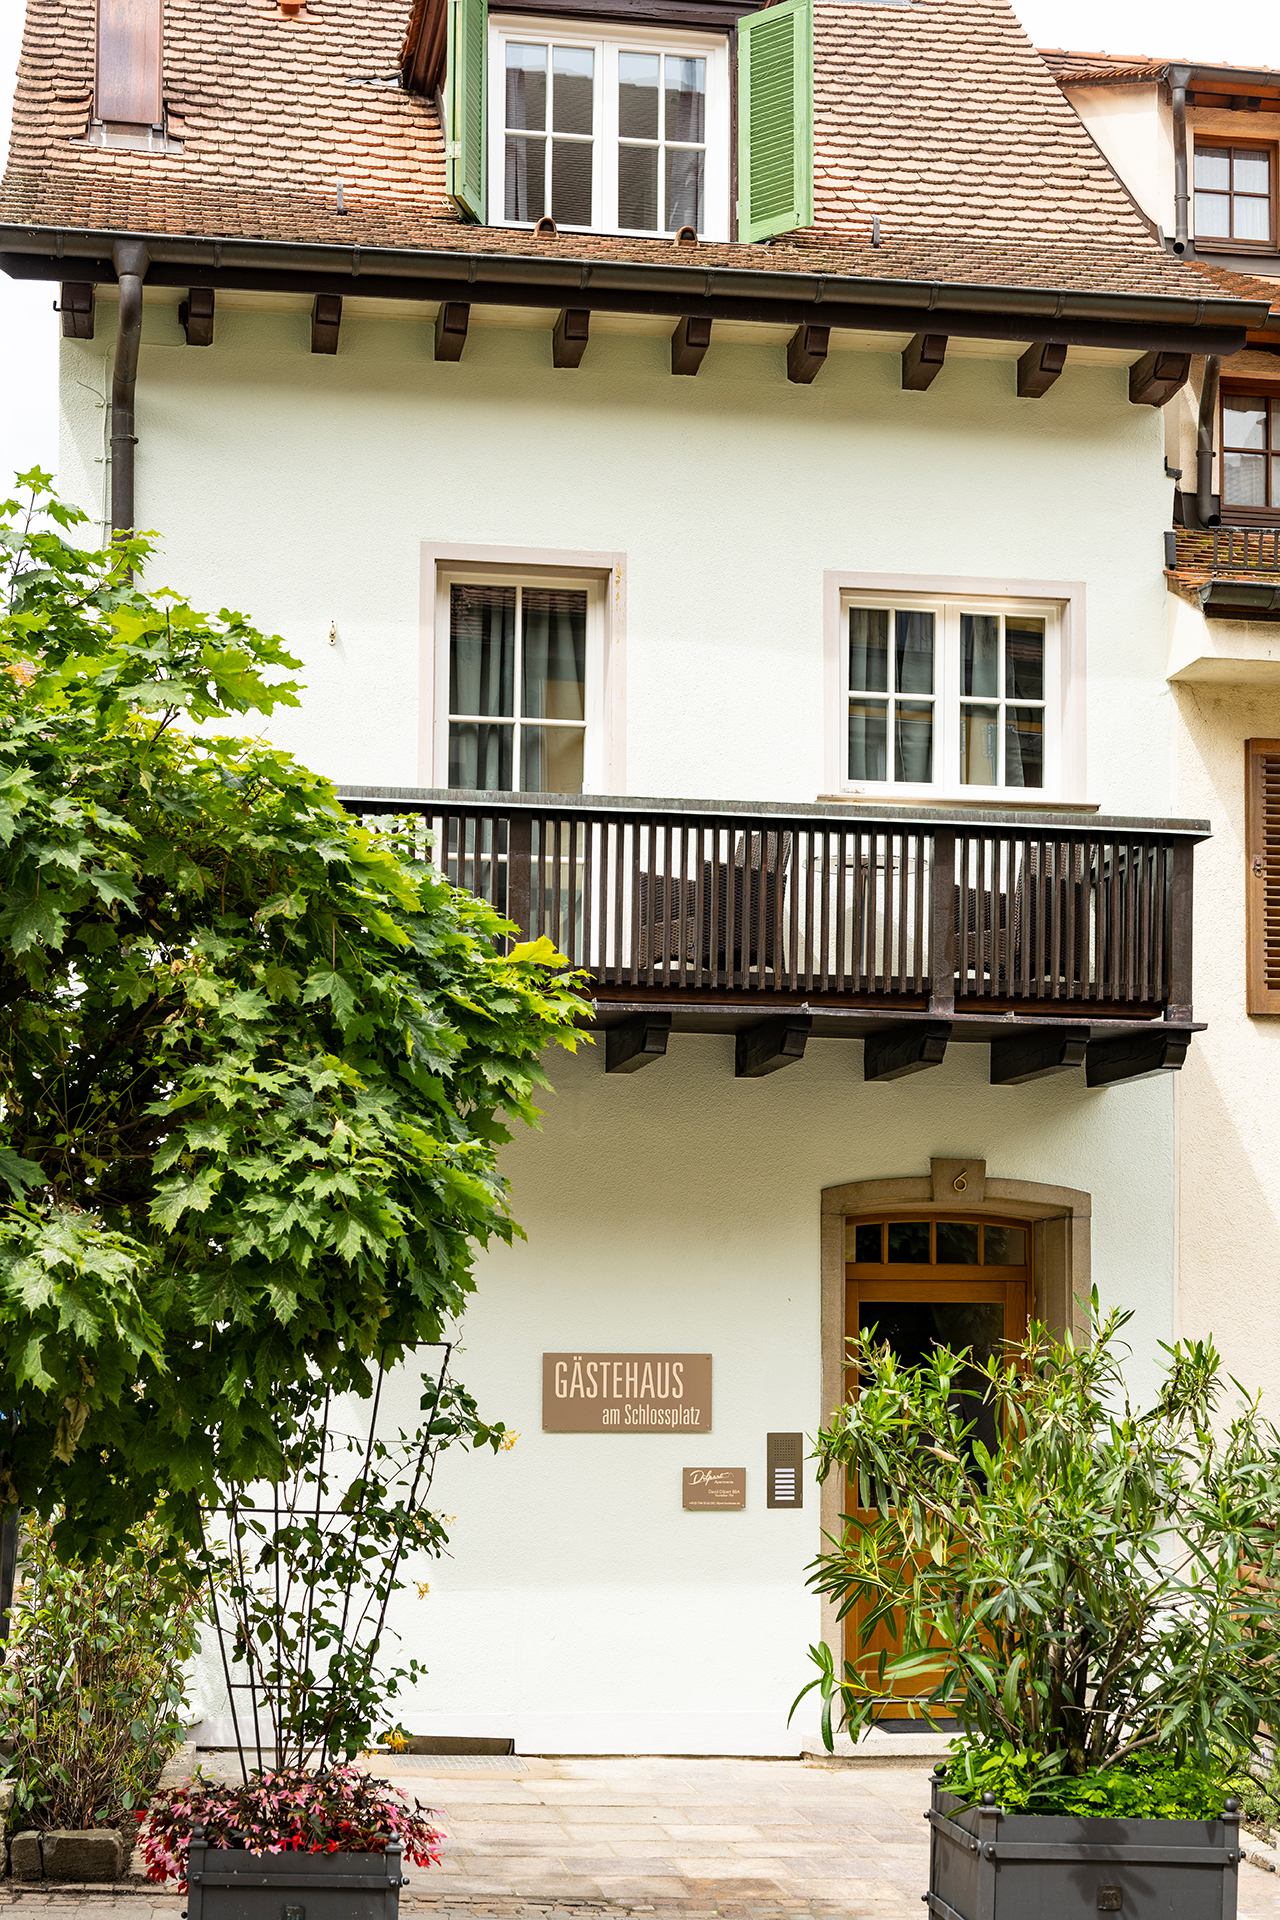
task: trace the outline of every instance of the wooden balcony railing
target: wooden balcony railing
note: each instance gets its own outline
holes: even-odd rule
[[[1204,823],[1118,819],[1045,812],[885,808],[872,818],[854,809],[365,788],[344,791],[344,804],[357,814],[414,816],[413,833],[453,881],[490,901],[530,938],[546,935],[604,999],[776,1007],[780,1003],[911,1010],[947,1020],[960,1013],[1035,1013],[1071,1021],[1191,1020],[1192,860]]]

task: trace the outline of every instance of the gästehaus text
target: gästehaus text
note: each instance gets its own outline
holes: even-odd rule
[[[543,1354],[543,1429],[555,1432],[709,1432],[711,1428],[711,1354],[676,1353],[592,1353],[581,1351]]]

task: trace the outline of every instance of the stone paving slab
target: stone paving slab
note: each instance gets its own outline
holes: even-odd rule
[[[527,1773],[502,1777],[430,1769],[430,1756],[404,1756],[395,1770],[396,1785],[437,1812],[446,1835],[440,1869],[410,1868],[401,1904],[406,1913],[442,1920],[748,1920],[919,1920],[927,1874],[928,1765],[838,1768],[798,1761],[531,1758]],[[39,1909],[39,1920],[173,1920],[186,1900],[146,1884],[73,1887],[0,1883],[0,1907]],[[1280,1920],[1280,1878],[1247,1864],[1241,1868],[1239,1920]]]

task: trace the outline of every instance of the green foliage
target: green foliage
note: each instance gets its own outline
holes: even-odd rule
[[[117,1824],[132,1828],[131,1810],[143,1808],[187,1722],[184,1666],[196,1648],[196,1622],[189,1571],[169,1538],[151,1521],[135,1527],[111,1563],[65,1564],[55,1555],[52,1525],[36,1520],[25,1531],[21,1575],[6,1660],[0,1671],[0,1712],[11,1750],[0,1763],[0,1775],[15,1782],[15,1825],[76,1828]]]
[[[229,1481],[277,1478],[287,1437],[278,1416],[299,1381],[367,1396],[373,1372],[439,1335],[471,1291],[474,1248],[516,1234],[495,1159],[513,1121],[534,1122],[542,1052],[573,1044],[582,1001],[547,941],[501,953],[505,925],[485,903],[450,887],[405,826],[375,834],[344,814],[329,783],[261,741],[216,734],[226,718],[297,702],[293,657],[234,611],[202,615],[179,596],[130,584],[152,549],[145,537],[86,553],[62,537],[83,516],[55,502],[40,471],[21,477],[30,497],[0,505],[8,610],[0,619],[0,1183],[0,1408],[20,1416],[0,1433],[0,1503],[62,1511],[58,1538],[67,1550],[98,1551],[153,1508],[188,1540],[197,1537],[199,1503]],[[475,1424],[467,1437],[496,1443],[501,1431]]]
[[[1247,1402],[1229,1423],[1219,1421],[1219,1361],[1211,1345],[1185,1342],[1169,1349],[1165,1378],[1152,1407],[1138,1411],[1128,1399],[1119,1334],[1129,1315],[1112,1312],[1088,1348],[1055,1342],[1033,1326],[1024,1345],[987,1359],[940,1347],[920,1367],[905,1366],[869,1333],[849,1343],[861,1388],[818,1437],[819,1475],[851,1475],[859,1508],[814,1565],[812,1583],[862,1620],[840,1674],[826,1645],[813,1649],[825,1738],[841,1723],[857,1735],[877,1718],[890,1687],[919,1694],[925,1716],[954,1716],[971,1743],[1038,1757],[1054,1771],[1080,1780],[1148,1751],[1177,1769],[1191,1762],[1212,1773],[1250,1751],[1262,1719],[1274,1720],[1280,1636],[1280,1434]],[[975,1413],[985,1399],[1003,1443],[992,1455],[978,1437]],[[870,1638],[882,1627],[901,1632],[901,1653],[870,1652]]]
[[[945,1786],[968,1803],[979,1803],[984,1792],[993,1791],[997,1805],[1006,1811],[1102,1818],[1218,1819],[1227,1797],[1235,1791],[1234,1778],[1220,1765],[1205,1766],[1193,1758],[1178,1761],[1153,1752],[1137,1753],[1105,1770],[1076,1775],[1063,1771],[1063,1755],[1043,1756],[1017,1749],[1007,1742],[986,1746],[956,1742],[946,1772]]]

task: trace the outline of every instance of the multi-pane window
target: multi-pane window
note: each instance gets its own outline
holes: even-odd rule
[[[588,595],[585,590],[506,584],[453,584],[449,593],[448,781],[452,788],[580,793],[583,789],[587,718],[587,657]]]
[[[843,716],[846,785],[855,789],[876,785],[959,791],[965,788],[1046,790],[1056,781],[1056,715],[1051,694],[1058,649],[1057,617],[1051,613],[945,600],[934,605],[846,604],[843,631],[847,705]]]
[[[1261,509],[1280,509],[1280,396],[1224,392],[1222,399],[1222,495],[1224,505]]]
[[[1225,239],[1264,245],[1273,241],[1273,200],[1276,148],[1263,146],[1207,145],[1196,144],[1194,166],[1195,194],[1195,227],[1197,239]]]
[[[564,22],[560,31],[506,17],[491,22],[491,173],[502,180],[502,217],[510,224],[531,224],[550,214],[558,226],[640,234],[675,233],[687,225],[706,238],[728,238],[728,49],[722,38],[673,31],[656,35],[601,29],[588,35],[575,23]]]

